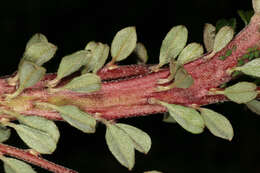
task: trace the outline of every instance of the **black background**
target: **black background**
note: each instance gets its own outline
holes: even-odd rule
[[[150,58],[149,63],[157,63],[161,41],[172,26],[181,24],[185,24],[189,30],[189,42],[202,42],[203,23],[209,22],[214,24],[218,19],[225,18],[237,17],[237,9],[251,10],[251,0],[245,0],[174,0],[170,1],[148,0],[130,0],[120,1],[60,0],[55,1],[47,0],[43,1],[33,0],[14,1],[10,0],[1,2],[0,11],[0,75],[7,75],[16,70],[19,60],[23,53],[26,42],[35,33],[40,32],[47,36],[50,41],[59,47],[55,58],[45,65],[51,73],[55,71],[62,56],[84,48],[87,42],[93,40],[110,44],[116,32],[127,26],[137,26],[138,40],[146,45]],[[123,122],[134,125],[150,134],[153,142],[152,148],[147,156],[136,152],[136,164],[132,172],[142,172],[146,170],[159,170],[165,173],[182,172],[192,172],[231,173],[248,172],[252,173],[260,171],[259,159],[260,143],[260,118],[246,109],[245,105],[238,105],[230,103],[207,106],[227,116],[233,126],[235,134],[231,142],[220,139],[210,134],[207,130],[199,135],[193,135],[185,131],[179,126],[175,124],[166,124],[161,121],[163,115],[157,115],[121,120]],[[61,137],[57,149],[53,155],[44,156],[48,159],[83,173],[92,172],[126,173],[130,171],[120,165],[109,152],[104,139],[105,128],[101,124],[97,129],[97,133],[93,135],[84,134],[64,123],[58,121]],[[8,143],[25,147],[14,132]],[[243,23],[239,20],[238,30],[243,27]],[[43,173],[48,171],[36,168],[38,172]]]

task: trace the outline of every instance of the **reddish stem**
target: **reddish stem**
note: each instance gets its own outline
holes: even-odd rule
[[[102,116],[107,119],[112,119],[158,113],[166,111],[164,107],[157,105],[152,105],[148,103],[149,98],[154,98],[171,103],[186,105],[196,104],[197,105],[204,105],[222,101],[227,99],[225,97],[220,95],[214,96],[208,94],[210,88],[216,88],[223,83],[228,82],[231,78],[230,74],[227,73],[227,70],[236,66],[239,58],[248,52],[248,48],[259,46],[260,35],[259,30],[260,17],[256,15],[252,17],[250,24],[233,39],[228,45],[209,60],[202,57],[199,59],[185,65],[184,67],[194,80],[194,84],[189,89],[182,89],[176,88],[162,92],[156,92],[157,83],[158,79],[165,78],[169,75],[169,69],[162,69],[157,72],[150,72],[148,66],[139,66],[141,65],[119,67],[113,70],[103,69],[99,71],[99,75],[104,79],[112,79],[126,77],[126,78],[104,82],[100,91],[90,94],[80,94],[69,92],[62,92],[54,94],[49,94],[44,90],[35,90],[27,91],[26,95],[35,95],[37,99],[41,98],[42,101],[47,101],[56,104],[73,104],[90,113],[101,113]],[[220,60],[219,57],[224,55],[228,49],[233,49],[237,48],[232,51],[232,55],[228,57],[224,60]],[[30,113],[26,109],[23,113]]]
[[[231,75],[227,73],[228,69],[235,67],[239,58],[248,52],[248,48],[259,47],[260,35],[259,30],[260,16],[256,14],[252,18],[250,24],[244,29],[223,49],[210,59],[206,59],[202,57],[190,63],[184,65],[184,67],[194,80],[193,85],[187,89],[182,89],[176,88],[162,92],[157,92],[157,80],[168,77],[169,73],[169,68],[162,69],[157,72],[150,72],[149,66],[141,65],[122,66],[111,70],[106,68],[99,70],[98,75],[104,80],[100,91],[90,94],[86,94],[64,91],[56,93],[50,93],[44,87],[46,82],[54,78],[55,74],[47,75],[43,80],[33,87],[27,90],[18,97],[12,100],[15,104],[10,106],[11,102],[6,105],[21,113],[28,115],[36,115],[45,117],[51,119],[61,120],[60,116],[55,112],[48,110],[44,110],[34,107],[33,102],[38,101],[47,102],[58,105],[74,105],[78,106],[83,110],[92,114],[99,113],[106,119],[113,119],[165,112],[165,108],[159,105],[153,105],[149,103],[149,98],[155,98],[170,103],[185,105],[190,105],[195,104],[199,106],[225,101],[226,97],[222,95],[209,95],[209,90],[218,86],[231,80]],[[6,79],[0,80],[1,94],[13,92],[14,87],[7,86]],[[233,50],[232,55],[223,60],[218,59],[224,55],[229,48]],[[115,80],[105,81],[109,79],[117,79]],[[29,97],[29,101],[25,99]],[[18,105],[20,102],[20,108]]]
[[[98,75],[100,76],[102,80],[107,80],[123,78],[127,78],[131,77],[145,74],[149,73],[149,70],[146,65],[137,65],[139,66],[133,65],[128,65],[124,66],[120,66],[119,68],[115,68],[111,70],[109,68],[105,67],[98,71]]]
[[[55,173],[76,173],[78,172],[61,166],[54,163],[46,160],[39,156],[34,155],[29,152],[28,150],[24,150],[20,149],[7,145],[0,143],[0,153],[20,159],[30,163],[38,166],[47,170],[51,171]]]

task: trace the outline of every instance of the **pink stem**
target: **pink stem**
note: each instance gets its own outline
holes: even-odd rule
[[[20,149],[10,146],[0,143],[0,151],[2,154],[11,156],[25,161],[38,166],[47,170],[51,171],[55,173],[77,173],[77,171],[72,170],[56,164],[52,162],[46,160],[39,156],[34,155],[29,152],[28,150],[24,150]]]
[[[260,16],[256,14],[252,18],[250,24],[237,35],[227,46],[217,53],[210,60],[203,57],[192,62],[184,65],[184,67],[194,80],[193,85],[187,89],[174,88],[163,92],[157,92],[156,89],[158,85],[157,82],[159,79],[166,78],[169,74],[169,68],[162,69],[157,72],[150,72],[149,66],[141,65],[122,66],[112,70],[105,68],[100,70],[98,73],[104,80],[100,91],[89,94],[85,94],[65,91],[54,93],[49,93],[44,86],[46,82],[54,78],[54,74],[48,75],[40,82],[32,88],[26,90],[16,99],[18,100],[24,97],[32,97],[31,101],[22,101],[25,108],[17,111],[27,115],[36,115],[45,117],[51,119],[62,120],[56,112],[45,110],[40,110],[33,106],[33,102],[38,101],[47,102],[58,105],[75,105],[92,114],[99,113],[106,119],[114,119],[159,113],[167,111],[164,107],[157,105],[153,105],[149,103],[149,98],[155,98],[170,103],[185,105],[190,105],[195,104],[199,106],[220,102],[228,99],[222,95],[209,95],[209,90],[229,81],[232,77],[227,71],[232,68],[237,66],[238,59],[243,55],[248,53],[248,48],[259,47],[260,35],[259,28],[260,20]],[[0,81],[0,94],[11,93],[15,88],[7,86],[5,78]],[[226,54],[229,49],[233,50],[232,55],[221,61],[219,57]],[[115,80],[105,81],[109,79],[117,79]]]

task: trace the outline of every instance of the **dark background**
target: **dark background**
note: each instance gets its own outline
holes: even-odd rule
[[[150,58],[149,63],[157,63],[161,41],[172,26],[180,24],[185,24],[189,30],[189,42],[194,41],[202,43],[202,33],[204,23],[209,22],[214,24],[218,19],[225,18],[237,17],[237,9],[251,10],[251,0],[245,0],[175,0],[170,1],[148,0],[103,1],[77,0],[47,0],[43,1],[33,0],[13,1],[1,1],[0,14],[0,54],[1,58],[0,69],[1,75],[7,75],[16,70],[19,60],[23,53],[26,42],[35,33],[40,32],[47,36],[50,42],[54,43],[59,48],[55,58],[45,65],[51,73],[55,71],[62,56],[84,48],[88,41],[95,40],[110,44],[116,32],[127,26],[137,26],[138,40],[146,45]],[[123,122],[131,124],[146,131],[151,136],[153,143],[152,148],[147,156],[136,152],[136,164],[132,172],[140,173],[146,170],[158,170],[167,173],[182,172],[241,173],[248,172],[253,173],[260,172],[259,158],[260,144],[260,117],[252,113],[243,105],[238,105],[229,103],[207,106],[227,116],[233,125],[235,136],[231,142],[214,137],[207,130],[199,135],[193,135],[185,131],[179,126],[175,124],[166,124],[161,121],[163,115],[157,115],[121,120]],[[53,155],[44,157],[64,166],[77,170],[81,173],[93,172],[126,173],[130,171],[120,165],[109,152],[104,140],[105,128],[100,124],[95,135],[84,134],[64,123],[58,122],[61,138],[57,149]],[[8,142],[19,146],[23,144],[14,132]],[[243,27],[243,23],[239,20],[238,31]],[[36,167],[37,172],[43,173],[48,172]]]

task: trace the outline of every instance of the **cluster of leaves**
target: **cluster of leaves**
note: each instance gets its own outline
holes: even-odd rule
[[[117,160],[123,165],[130,169],[134,167],[134,149],[147,154],[151,146],[151,140],[149,135],[139,129],[129,125],[107,121],[97,116],[91,115],[81,110],[77,106],[71,105],[67,105],[59,106],[43,102],[35,102],[34,105],[44,109],[46,108],[54,110],[60,113],[61,117],[69,124],[85,133],[95,133],[97,122],[101,122],[106,125],[107,129],[106,135],[106,139],[108,147]],[[49,92],[71,92],[88,93],[98,91],[101,86],[101,79],[96,74],[99,69],[104,66],[109,54],[109,45],[98,42],[90,41],[84,49],[63,57],[58,69],[56,78],[46,84]],[[50,154],[55,151],[60,135],[59,131],[54,122],[41,117],[23,115],[13,110],[0,109],[0,113],[5,114],[17,120],[17,123],[12,122],[7,118],[0,121],[0,142],[3,143],[10,137],[10,129],[7,127],[13,128],[24,142],[32,149],[32,152],[43,154]],[[40,34],[35,34],[28,42],[26,46],[25,52],[19,64],[17,74],[7,82],[11,85],[17,86],[17,90],[13,93],[6,96],[5,100],[8,102],[18,97],[24,90],[33,86],[41,80],[47,71],[42,65],[53,57],[57,49],[57,47],[48,41],[44,35]],[[120,61],[126,58],[134,51],[139,58],[141,63],[145,63],[148,57],[146,49],[142,43],[137,43],[137,39],[135,27],[127,27],[118,32],[112,41],[111,50],[112,59],[108,67],[112,67],[114,62]],[[4,168],[6,173],[11,173],[23,171],[28,173],[35,172],[30,165],[16,159],[6,157],[1,155],[0,159],[4,162]],[[70,81],[64,85],[56,87],[62,79],[79,70],[82,72],[80,76],[75,77]]]
[[[230,123],[227,118],[226,118],[222,115],[209,109],[203,108],[198,108],[199,112],[194,108],[191,108],[179,105],[171,104],[166,103],[161,101],[155,101],[158,103],[164,106],[168,109],[169,113],[165,118],[164,122],[176,122],[180,125],[186,130],[194,134],[198,134],[203,132],[205,126],[209,129],[211,133],[218,137],[225,139],[231,140],[233,136],[233,129]]]
[[[166,86],[159,86],[158,91],[168,90],[175,87],[178,88],[189,88],[193,84],[193,80],[191,76],[187,73],[183,67],[183,65],[190,62],[195,60],[203,55],[204,51],[203,46],[198,43],[191,43],[185,46],[187,42],[188,36],[188,31],[186,27],[182,25],[172,28],[167,34],[163,41],[161,46],[159,60],[160,60],[159,65],[155,68],[158,68],[166,64],[170,63],[170,69],[171,75],[166,79],[160,79],[157,84],[163,84],[168,83],[174,80],[170,85]],[[224,48],[232,39],[234,35],[236,26],[236,18],[229,19],[231,20],[222,19],[217,22],[215,26],[211,24],[207,23],[204,28],[203,39],[205,47],[208,53],[204,58],[208,59],[214,56],[218,52]],[[244,21],[247,25],[251,17],[251,12],[243,11],[238,11],[243,21]],[[226,51],[225,55],[220,57],[221,60],[224,60],[228,57],[232,55],[232,51],[236,50],[236,46],[233,46],[233,48]]]
[[[163,105],[168,109],[169,113],[166,113],[163,121],[170,123],[177,123],[183,127],[186,130],[192,133],[197,134],[203,132],[205,126],[209,129],[211,133],[218,137],[225,139],[231,140],[233,136],[233,131],[232,126],[228,120],[224,116],[209,109],[194,107],[187,107],[179,105],[171,104],[158,100],[152,99],[151,103]],[[166,36],[161,47],[160,60],[160,66],[166,63],[170,63],[171,74],[169,79],[162,79],[158,82],[161,84],[166,83],[175,78],[174,82],[168,86],[159,88],[161,90],[175,87],[184,88],[189,88],[192,84],[191,80],[184,80],[188,75],[182,78],[183,83],[179,86],[175,83],[180,80],[177,72],[176,74],[176,66],[181,69],[179,64],[185,64],[201,56],[203,52],[203,47],[195,43],[190,44],[184,48],[187,40],[187,29],[183,26],[178,26],[171,29],[171,30]],[[206,24],[204,28],[204,42],[206,50],[209,52],[204,58],[212,58],[216,53],[222,49],[232,40],[236,26],[236,19],[224,20],[224,19],[217,22],[216,27],[211,24]],[[255,113],[259,114],[259,110],[260,102],[256,100],[258,94],[257,87],[254,83],[244,82],[240,82],[232,86],[223,89],[225,90],[214,88],[210,91],[210,94],[222,94],[229,98],[230,100],[239,104],[245,104]],[[248,75],[256,77],[260,77],[259,73],[260,65],[259,51],[258,48],[251,48],[241,59],[245,65],[233,68],[228,72],[240,71]],[[239,11],[240,16],[246,25],[248,24],[252,14],[251,12]],[[232,49],[226,51],[225,55],[218,59],[223,60],[232,55],[232,51],[236,51],[236,46],[233,46]],[[179,53],[181,53],[176,61],[175,59]],[[246,63],[247,61],[251,62]]]
[[[209,129],[212,134],[218,137],[229,140],[233,139],[233,130],[231,125],[227,118],[220,114],[212,110],[204,108],[200,108],[196,107],[195,108],[182,106],[180,105],[170,104],[157,100],[152,101],[163,106],[164,106],[168,109],[169,113],[164,116],[164,121],[168,123],[177,123],[183,127],[186,131],[196,134],[198,134],[203,132],[205,125]],[[221,90],[212,91],[212,94],[223,94],[228,97],[232,101],[240,104],[244,103],[254,112],[259,114],[260,102],[254,99],[258,96],[257,87],[254,83],[244,82],[239,82],[239,83]]]
[[[184,64],[190,61],[194,60],[203,54],[203,46],[197,43],[191,43],[189,44],[185,47],[188,37],[188,31],[186,27],[182,25],[180,25],[172,28],[167,34],[162,43],[161,50],[160,48],[159,65],[156,67],[158,68],[168,63],[170,63],[170,69],[171,75],[166,79],[162,79],[158,81],[158,84],[164,84],[174,80],[171,85],[165,86],[158,86],[158,91],[161,91],[170,89],[174,87],[181,88],[187,88],[191,86],[193,82],[192,78],[186,71],[183,67]],[[176,61],[177,56],[178,60]]]
[[[18,123],[13,123],[6,121],[7,122],[1,121],[0,132],[0,142],[2,143],[6,141],[11,135],[10,131],[7,127],[13,128],[24,142],[37,153],[50,154],[55,151],[60,135],[59,131],[57,127],[54,122],[41,117],[29,116],[25,116],[11,111],[1,110],[1,112],[14,117],[20,122]],[[33,173],[35,172],[30,165],[16,159],[6,157],[1,155],[0,159],[4,162],[4,168],[6,173],[16,173],[20,172],[29,173]]]

